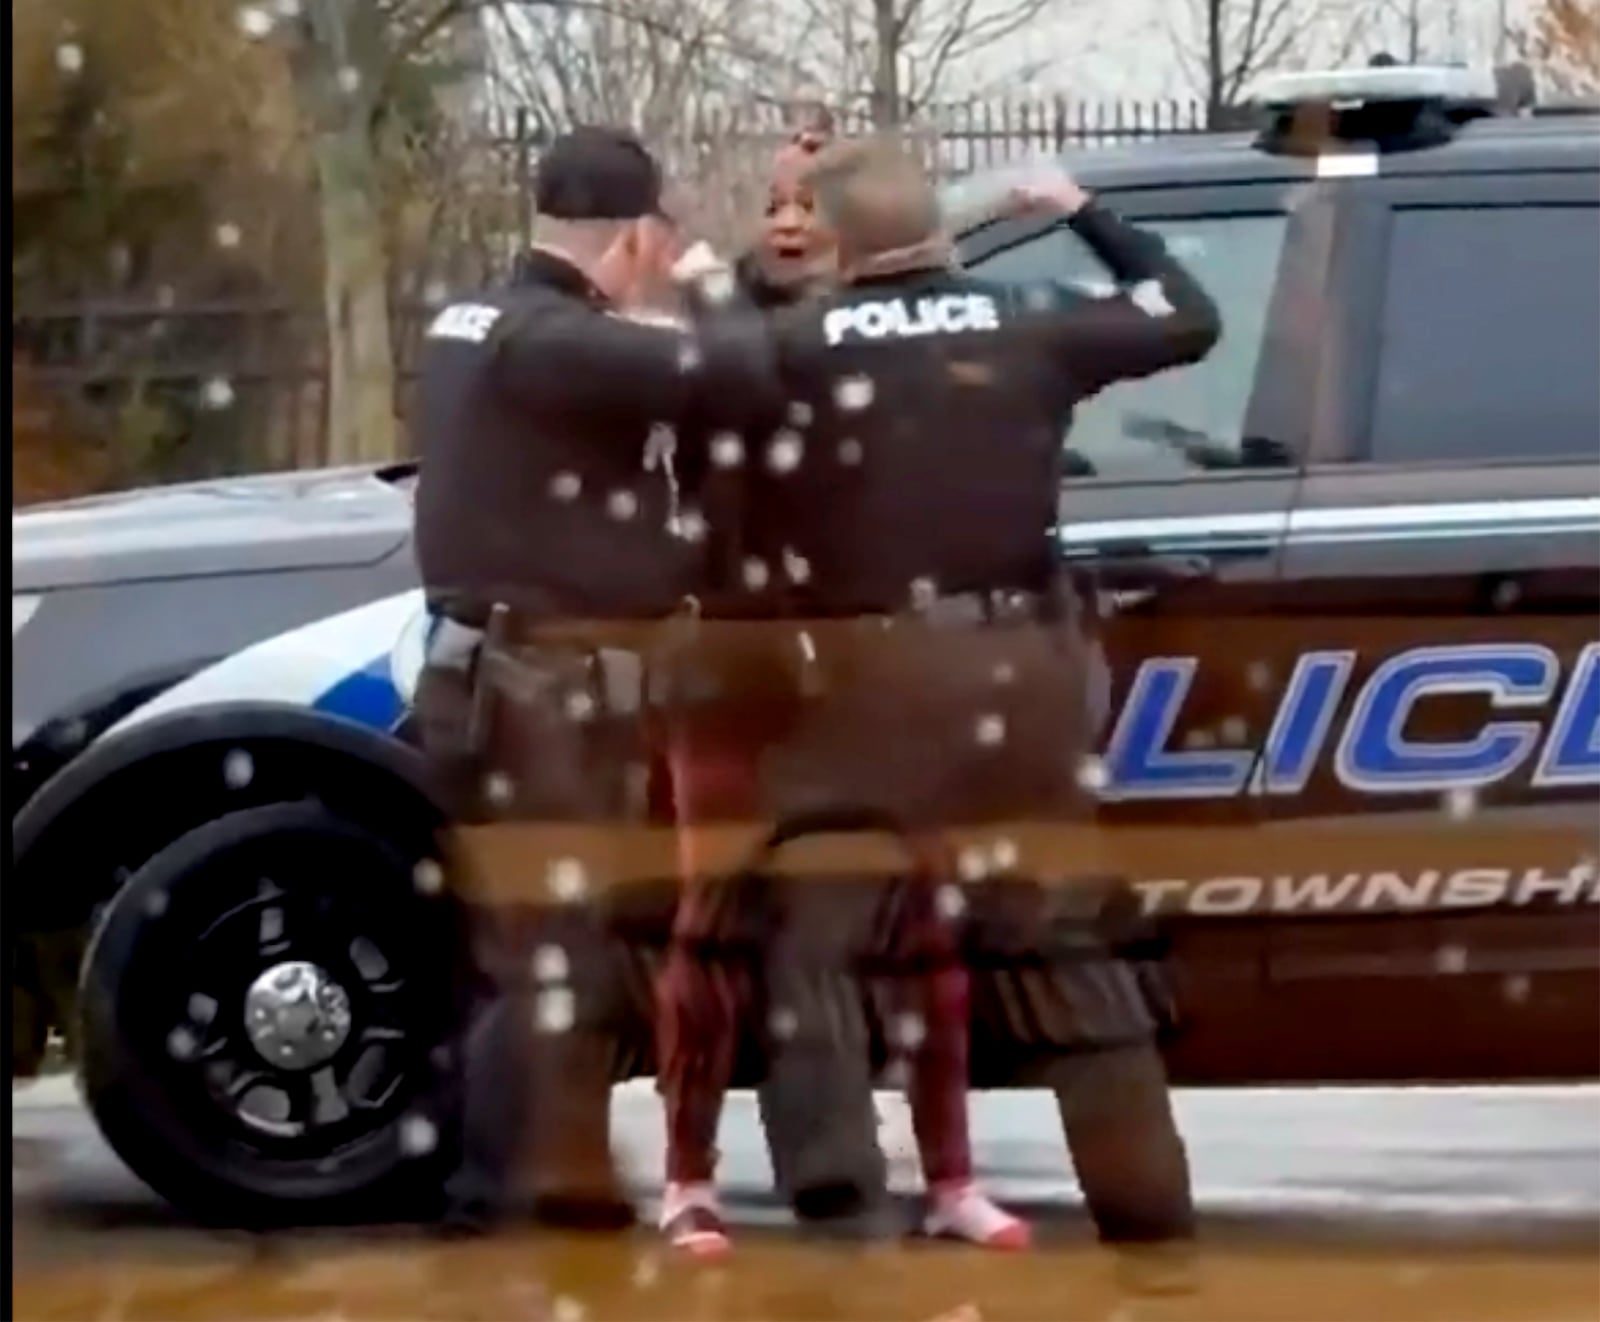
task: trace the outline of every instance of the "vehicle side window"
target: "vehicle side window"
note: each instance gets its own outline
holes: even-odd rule
[[[1556,459],[1600,456],[1600,375],[1596,358],[1600,321],[1600,209],[1590,206],[1402,209],[1394,213],[1371,436],[1371,459],[1380,462],[1478,462],[1496,459]]]
[[[1184,453],[1220,450],[1225,457],[1240,458],[1245,419],[1263,346],[1269,309],[1288,219],[1280,214],[1139,221],[1160,236],[1220,305],[1223,339],[1206,361],[1142,381],[1113,386],[1079,408],[1070,433],[1069,453],[1087,462],[1096,476],[1125,479],[1185,475],[1202,466]],[[980,259],[970,269],[985,278],[1012,285],[1056,281],[1102,297],[1114,291],[1107,271],[1070,230],[1060,229]]]

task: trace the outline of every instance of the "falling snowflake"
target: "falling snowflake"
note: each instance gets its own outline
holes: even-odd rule
[[[982,880],[989,875],[989,860],[985,851],[975,846],[969,846],[961,851],[958,857],[958,874],[966,881],[973,882]]]
[[[938,596],[938,587],[933,578],[919,577],[910,584],[910,597],[913,608],[917,610],[926,610],[932,607]]]
[[[742,579],[746,588],[752,591],[758,591],[766,587],[770,581],[770,571],[766,563],[758,558],[750,557],[745,560],[742,567]]]
[[[353,95],[361,88],[362,78],[360,71],[352,66],[345,66],[340,68],[336,76],[337,85],[342,92],[347,95]]]
[[[264,8],[254,5],[240,7],[237,16],[238,27],[246,36],[259,39],[268,36],[272,31],[274,24],[272,15]]]
[[[623,489],[619,489],[610,493],[607,499],[607,510],[611,517],[619,521],[629,521],[638,513],[638,498],[633,492]]]
[[[186,1027],[180,1026],[173,1029],[167,1039],[168,1050],[175,1060],[188,1060],[194,1053],[198,1044],[194,1033]]]
[[[926,1040],[926,1025],[922,1015],[909,1012],[898,1015],[894,1023],[893,1039],[897,1046],[908,1052],[916,1052]]]
[[[556,474],[549,482],[549,494],[556,500],[564,503],[574,501],[582,491],[582,479],[578,474],[564,471]]]
[[[1196,728],[1187,733],[1183,741],[1183,746],[1190,750],[1207,749],[1215,746],[1216,740],[1214,735],[1208,730],[1201,728]]]
[[[253,781],[255,769],[252,755],[245,749],[233,749],[226,754],[223,760],[222,774],[225,785],[230,789],[239,790],[247,787]]]
[[[536,1026],[540,1032],[548,1034],[560,1034],[571,1030],[575,1022],[575,996],[569,987],[556,986],[542,990],[537,997],[535,1012]]]
[[[492,772],[485,778],[484,791],[488,801],[498,807],[508,806],[513,800],[515,788],[511,778],[503,772]]]
[[[802,585],[808,582],[811,576],[811,567],[809,561],[791,548],[785,548],[782,557],[785,574],[792,583]]]
[[[994,842],[991,851],[991,858],[996,869],[1003,872],[1014,870],[1018,865],[1020,858],[1020,852],[1015,842],[1008,838],[1002,838]]]
[[[413,869],[413,883],[416,890],[425,895],[436,895],[443,890],[445,879],[444,869],[435,859],[425,858],[416,863]]]
[[[1272,684],[1272,669],[1267,663],[1258,661],[1252,663],[1247,667],[1246,680],[1249,687],[1252,691],[1261,692],[1268,690]]]
[[[744,443],[738,435],[730,432],[723,432],[714,437],[711,443],[710,450],[712,461],[717,468],[732,469],[741,465],[744,458]]]
[[[447,285],[444,281],[436,279],[428,281],[423,290],[423,300],[425,304],[431,307],[441,306],[449,300],[449,290]]]
[[[699,279],[698,285],[702,296],[709,302],[715,305],[721,305],[730,302],[737,291],[737,283],[732,273],[726,270],[714,270]]]
[[[577,690],[567,695],[564,705],[567,717],[575,723],[586,723],[596,715],[597,703],[592,694],[583,690]]]
[[[542,983],[558,983],[566,981],[570,975],[570,964],[565,950],[562,946],[553,944],[543,944],[536,949],[532,962],[535,979]]]
[[[1478,809],[1478,792],[1472,788],[1457,788],[1446,793],[1443,800],[1443,810],[1452,821],[1464,821],[1473,817]]]
[[[587,871],[582,861],[576,858],[565,857],[551,861],[546,870],[546,884],[553,895],[563,903],[572,903],[582,898],[588,887]]]
[[[703,363],[703,355],[698,345],[692,340],[685,340],[679,347],[677,355],[677,366],[679,371],[686,374],[697,371]]]
[[[1023,296],[1026,306],[1031,310],[1037,312],[1051,311],[1057,304],[1057,296],[1054,288],[1047,284],[1031,283],[1025,288]]]
[[[1244,744],[1249,736],[1249,729],[1247,721],[1241,716],[1231,716],[1224,719],[1219,726],[1220,735],[1224,744],[1235,746]]]
[[[222,377],[213,377],[205,382],[200,393],[200,401],[203,407],[209,410],[218,411],[229,408],[235,401],[236,395],[233,387],[227,379]]]
[[[1497,609],[1503,610],[1508,609],[1517,603],[1521,597],[1521,589],[1519,584],[1513,580],[1507,579],[1497,584],[1492,593],[1492,604]]]
[[[709,530],[706,518],[698,510],[686,510],[679,514],[672,523],[672,531],[683,540],[693,543],[704,542]]]
[[[788,422],[793,428],[804,428],[810,426],[814,418],[814,411],[811,405],[803,401],[792,401],[789,405],[787,411]]]
[[[242,241],[242,232],[238,226],[230,222],[226,222],[217,226],[215,230],[215,238],[218,245],[226,249],[237,248]]]
[[[584,1322],[586,1310],[583,1304],[577,1299],[567,1296],[558,1296],[553,1303],[551,1313],[551,1322]]]
[[[1531,992],[1531,980],[1526,974],[1508,975],[1504,980],[1503,991],[1507,1000],[1514,1004],[1523,1004],[1529,999]]]
[[[169,895],[165,889],[159,889],[151,892],[145,900],[143,908],[148,917],[159,917],[165,913],[169,904]]]
[[[274,9],[279,16],[286,19],[292,19],[298,17],[301,12],[301,5],[300,0],[275,0]]]
[[[864,457],[864,448],[860,442],[852,438],[846,438],[841,440],[837,448],[837,455],[839,462],[843,465],[851,467],[859,466],[862,462]]]
[[[408,1115],[402,1120],[399,1133],[399,1145],[403,1154],[414,1157],[426,1156],[437,1148],[439,1136],[437,1126],[424,1115]]]
[[[834,392],[835,403],[840,410],[846,412],[859,412],[870,407],[875,396],[875,387],[871,378],[863,375],[855,375],[842,378],[835,383]]]
[[[769,446],[766,457],[768,469],[779,476],[794,472],[799,466],[803,458],[804,446],[803,438],[795,431],[786,429],[777,434]]]
[[[632,1278],[634,1286],[639,1289],[651,1289],[660,1278],[660,1260],[653,1254],[641,1254],[635,1263]]]
[[[1004,686],[1012,684],[1016,677],[1016,668],[1011,662],[1001,662],[994,667],[992,673],[993,680],[997,685]]]
[[[986,713],[977,719],[974,730],[975,738],[981,747],[997,747],[1006,740],[1006,722],[1004,717],[997,713]]]
[[[1079,787],[1090,792],[1096,792],[1106,789],[1110,783],[1109,772],[1103,760],[1097,756],[1090,755],[1081,759],[1078,766],[1076,778]]]
[[[1459,974],[1465,972],[1468,961],[1468,951],[1464,947],[1457,945],[1448,945],[1440,948],[1436,954],[1435,965],[1439,972],[1447,974]]]
[[[57,67],[62,73],[77,74],[83,70],[85,59],[82,47],[75,43],[68,42],[58,45],[55,52],[55,60]]]
[[[792,1039],[798,1031],[798,1017],[793,1010],[784,1007],[774,1008],[769,1017],[768,1025],[771,1036],[778,1041],[787,1041]]]
[[[965,912],[967,905],[966,897],[959,886],[952,883],[946,883],[938,887],[935,896],[935,905],[940,917],[948,921],[954,921],[960,918]]]

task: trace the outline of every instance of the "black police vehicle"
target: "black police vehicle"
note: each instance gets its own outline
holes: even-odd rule
[[[1113,681],[1112,717],[1089,776],[1101,804],[1092,827],[1067,834],[1020,827],[1004,851],[1030,871],[1118,875],[1164,932],[1181,1022],[1168,1062],[1180,1084],[1592,1078],[1600,1065],[1600,341],[1600,115],[1582,108],[1502,107],[1495,84],[1466,70],[1403,67],[1291,75],[1260,90],[1261,131],[1096,151],[1070,165],[1121,214],[1160,233],[1221,306],[1225,340],[1203,365],[1111,389],[1079,410],[1061,504],[1061,551],[1097,584]],[[13,934],[88,924],[104,907],[84,986],[125,990],[88,1017],[89,1097],[102,1127],[139,1171],[165,1191],[259,1215],[392,1189],[395,1177],[429,1175],[401,1141],[426,1098],[438,1014],[396,1012],[447,979],[414,866],[430,833],[407,751],[384,725],[405,700],[403,667],[367,665],[387,650],[330,621],[316,647],[350,646],[349,707],[330,710],[244,654],[209,671],[159,699],[164,715],[117,730],[78,755],[17,814],[11,888]],[[184,928],[185,913],[261,912],[229,956],[245,986],[274,968],[325,981],[303,927],[262,925],[280,906],[259,890],[264,859],[284,874],[348,888],[315,937],[350,952],[337,1015],[280,1014],[265,1035],[291,1065],[255,1050],[245,1008],[195,987],[205,933]],[[960,255],[974,272],[1000,281],[1070,281],[1093,291],[1106,277],[1064,226],[1035,219],[978,220],[960,229]],[[979,1021],[980,1086],[1013,1086],[999,1027]],[[279,1090],[286,1114],[265,1121],[240,1109],[250,1089]],[[302,815],[310,803],[339,830],[312,853]],[[977,204],[1004,180],[974,180],[956,205]],[[358,879],[332,859],[368,862]]]

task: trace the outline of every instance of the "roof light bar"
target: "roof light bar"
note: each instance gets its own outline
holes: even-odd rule
[[[1262,76],[1253,86],[1248,99],[1252,105],[1271,110],[1284,110],[1310,104],[1355,105],[1388,102],[1437,102],[1494,107],[1500,93],[1493,70],[1447,66],[1391,65],[1386,66],[1273,73]]]

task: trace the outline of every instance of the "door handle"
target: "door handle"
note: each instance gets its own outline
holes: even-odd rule
[[[1164,588],[1212,580],[1216,577],[1217,565],[1211,556],[1198,553],[1158,552],[1147,548],[1143,550],[1106,548],[1093,566],[1093,573],[1098,585],[1113,590],[1133,588]]]

